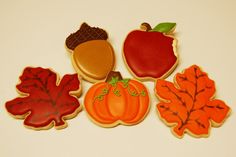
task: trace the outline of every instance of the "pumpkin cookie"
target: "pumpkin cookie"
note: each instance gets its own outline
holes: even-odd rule
[[[137,124],[143,120],[149,110],[149,95],[146,87],[141,83],[135,80],[131,79],[122,79],[122,78],[119,72],[115,72],[111,71],[107,77],[106,81],[104,82],[97,83],[90,88],[86,94],[84,101],[84,106],[88,114],[92,121],[99,125],[103,127],[114,127],[120,124],[125,125],[133,125]]]
[[[107,33],[102,29],[93,27],[91,27],[85,23],[83,23],[78,31],[68,36],[65,43],[68,50],[72,53],[71,57],[73,65],[77,72],[86,80],[93,83],[96,82],[104,80],[109,72],[114,68],[115,62],[115,57],[113,49],[110,43],[107,41],[108,37]]]
[[[158,25],[152,29],[148,23],[142,23],[141,26],[141,30],[135,30],[130,32],[127,36],[124,42],[123,49],[123,56],[124,60],[130,71],[137,79],[144,80],[155,80],[159,78],[165,78],[174,70],[178,63],[178,58],[176,50],[177,40],[173,37],[173,33],[176,26],[176,23],[162,23]]]
[[[222,101],[217,99],[214,99],[214,95],[216,90],[214,81],[209,78],[206,73],[201,71],[200,67],[193,65],[185,70],[183,73],[178,73],[175,77],[174,83],[169,82],[164,80],[157,80],[156,85],[155,91],[157,95],[161,102],[157,104],[157,108],[159,116],[168,126],[172,127],[172,132],[179,138],[183,137],[184,133],[188,133],[195,137],[208,137],[211,126],[216,127],[222,125],[224,121],[230,112],[230,108]]]
[[[80,96],[81,90],[80,82],[77,74],[70,75],[68,74],[63,77],[59,83],[59,78],[54,72],[49,69],[45,69],[40,67],[37,68],[27,67],[24,71],[20,78],[20,83],[16,87],[21,97],[19,97],[7,102],[5,106],[8,112],[15,118],[24,119],[24,125],[29,128],[37,130],[48,129],[54,126],[57,129],[61,129],[67,126],[66,120],[75,117],[80,110],[81,110],[81,106],[76,96]]]

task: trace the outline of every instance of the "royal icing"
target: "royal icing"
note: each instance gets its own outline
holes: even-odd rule
[[[73,55],[72,53],[72,58],[75,66],[83,73],[88,77],[89,77],[95,80],[102,80],[106,78],[108,72],[112,70],[114,66],[115,59],[113,49],[109,42],[105,40],[91,40],[93,41],[88,41],[79,45],[75,48]]]
[[[160,118],[168,125],[172,127],[173,133],[179,137],[183,137],[184,133],[186,132],[196,137],[204,137],[209,135],[209,131],[211,126],[218,126],[222,124],[229,113],[230,109],[222,100],[214,99],[215,87],[214,81],[209,78],[206,73],[201,71],[200,67],[193,65],[185,70],[184,73],[178,73],[175,77],[176,83],[172,83],[164,80],[157,80],[156,85],[155,91],[157,95],[161,102],[157,104],[157,108]]]
[[[127,64],[129,68],[136,77],[140,79],[151,78],[153,79],[166,77],[175,67],[177,64],[178,60],[176,52],[176,39],[170,36],[166,36],[163,32],[158,32],[154,30],[140,31],[142,30],[136,30],[129,33],[126,38],[124,43],[123,50],[124,57]],[[160,26],[155,29],[158,30]],[[164,29],[163,31],[168,29]]]
[[[109,72],[113,69],[115,62],[115,57],[113,49],[111,45],[107,40],[108,36],[106,32],[102,29],[101,28],[91,27],[85,23],[83,23],[78,31],[70,35],[66,40],[66,45],[69,50],[72,51],[72,62],[76,70],[83,78],[84,79],[90,82],[96,82],[104,80]]]
[[[141,83],[135,80],[129,79],[123,79],[118,75],[114,75],[114,72],[111,72],[106,82],[101,82],[94,85],[90,88],[86,94],[84,101],[84,105],[87,112],[89,116],[94,122],[101,126],[106,127],[113,127],[120,124],[127,125],[133,125],[138,123],[143,120],[149,109],[149,95],[147,90],[145,86]]]
[[[74,117],[81,110],[81,106],[77,99],[76,94],[78,96],[80,92],[80,82],[78,78],[77,74],[69,75],[65,75],[60,81],[57,75],[53,71],[39,67],[37,68],[26,67],[24,71],[20,78],[20,83],[16,87],[21,96],[7,102],[6,103],[6,108],[8,112],[16,118],[24,119],[24,125],[30,128],[39,130],[42,129],[48,129],[54,125],[58,130],[67,126],[65,120]]]

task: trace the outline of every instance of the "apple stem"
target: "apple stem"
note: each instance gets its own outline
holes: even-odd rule
[[[121,72],[115,71],[110,71],[108,74],[105,82],[109,82],[113,79],[111,78],[116,78],[117,77],[119,82],[121,80],[123,79],[120,73]]]
[[[148,32],[148,31],[152,30],[152,27],[149,25],[151,24],[149,24],[145,22],[140,25],[140,29]]]

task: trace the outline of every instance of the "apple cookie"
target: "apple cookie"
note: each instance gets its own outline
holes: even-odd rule
[[[147,114],[149,110],[149,95],[146,87],[140,82],[133,79],[123,79],[120,73],[111,71],[108,75],[106,81],[97,83],[92,86],[88,91],[85,96],[84,103],[85,111],[86,109],[88,115],[92,121],[100,126],[105,127],[114,127],[120,124],[125,125],[133,125],[137,124],[143,120]]]
[[[10,101],[6,102],[5,106],[7,111],[15,118],[24,119],[24,125],[29,128],[36,130],[49,129],[54,126],[57,129],[61,129],[67,126],[66,120],[75,117],[82,108],[76,96],[80,96],[81,90],[80,82],[77,74],[66,75],[59,81],[59,77],[54,72],[49,69],[46,69],[39,67],[36,68],[28,67],[23,71],[23,73],[20,77],[20,83],[16,87],[20,95],[20,96]]]
[[[96,82],[105,80],[108,73],[112,70],[113,70],[115,63],[115,57],[113,49],[110,43],[107,41],[108,37],[107,32],[100,28],[91,27],[85,23],[83,23],[78,31],[68,36],[65,42],[67,49],[72,53],[71,57],[73,65],[76,70],[82,77],[84,79],[90,82],[94,83]]]
[[[144,80],[155,80],[159,78],[165,78],[174,70],[178,63],[178,58],[176,50],[177,40],[173,37],[173,33],[175,29],[176,25],[175,23],[161,23],[152,29],[148,23],[142,23],[141,26],[141,30],[135,30],[130,32],[127,36],[124,42],[123,49],[123,57],[126,64],[131,72],[137,79]]]
[[[211,126],[213,127],[217,127],[223,124],[224,121],[228,116],[230,112],[230,108],[222,101],[217,99],[214,99],[214,95],[216,90],[214,81],[210,79],[206,73],[201,71],[199,67],[195,65],[185,69],[183,73],[177,73],[174,80],[175,84],[164,80],[158,79],[156,83],[155,92],[160,101],[157,105],[157,109],[159,116],[166,124],[172,128],[172,131],[177,137],[182,138],[185,132],[195,137],[208,137]]]

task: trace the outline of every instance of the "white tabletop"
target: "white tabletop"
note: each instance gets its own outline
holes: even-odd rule
[[[9,157],[32,157],[52,156],[63,157],[87,156],[100,157],[110,157],[133,156],[137,157],[150,156],[168,156],[172,157],[181,156],[202,157],[209,156],[220,157],[224,156],[235,157],[236,133],[236,119],[234,113],[236,109],[236,98],[235,94],[236,84],[235,62],[236,54],[235,42],[236,30],[236,1],[230,0],[200,0],[196,1],[184,0],[175,1],[145,0],[141,1],[135,0],[100,0],[96,1],[88,0],[81,1],[57,0],[46,1],[22,0],[18,1],[8,0],[0,0],[0,70],[1,74],[0,81],[0,156]],[[121,55],[123,42],[128,32],[134,29],[138,29],[140,24],[145,21],[153,26],[160,22],[168,21],[177,23],[176,34],[178,41],[180,62],[177,68],[166,80],[172,81],[174,75],[193,64],[199,65],[216,83],[217,91],[216,96],[227,103],[232,109],[231,115],[221,127],[211,129],[211,135],[207,138],[196,139],[186,134],[183,139],[178,139],[171,133],[169,128],[158,118],[155,107],[158,101],[154,94],[154,82],[145,82],[151,94],[151,110],[143,122],[135,126],[120,126],[110,129],[101,128],[90,121],[86,115],[85,111],[80,112],[77,117],[68,121],[68,128],[59,131],[53,128],[46,131],[34,131],[23,127],[23,120],[16,120],[8,115],[5,109],[5,102],[18,96],[15,87],[24,67],[29,66],[51,68],[62,76],[68,73],[74,73],[69,54],[64,47],[65,38],[71,33],[77,30],[82,22],[86,22],[92,26],[97,26],[105,29],[109,34],[110,41],[114,48],[116,55],[116,70],[120,70],[124,77],[132,77],[125,65]],[[83,105],[83,98],[86,92],[92,84],[82,81],[83,95],[79,100]]]

